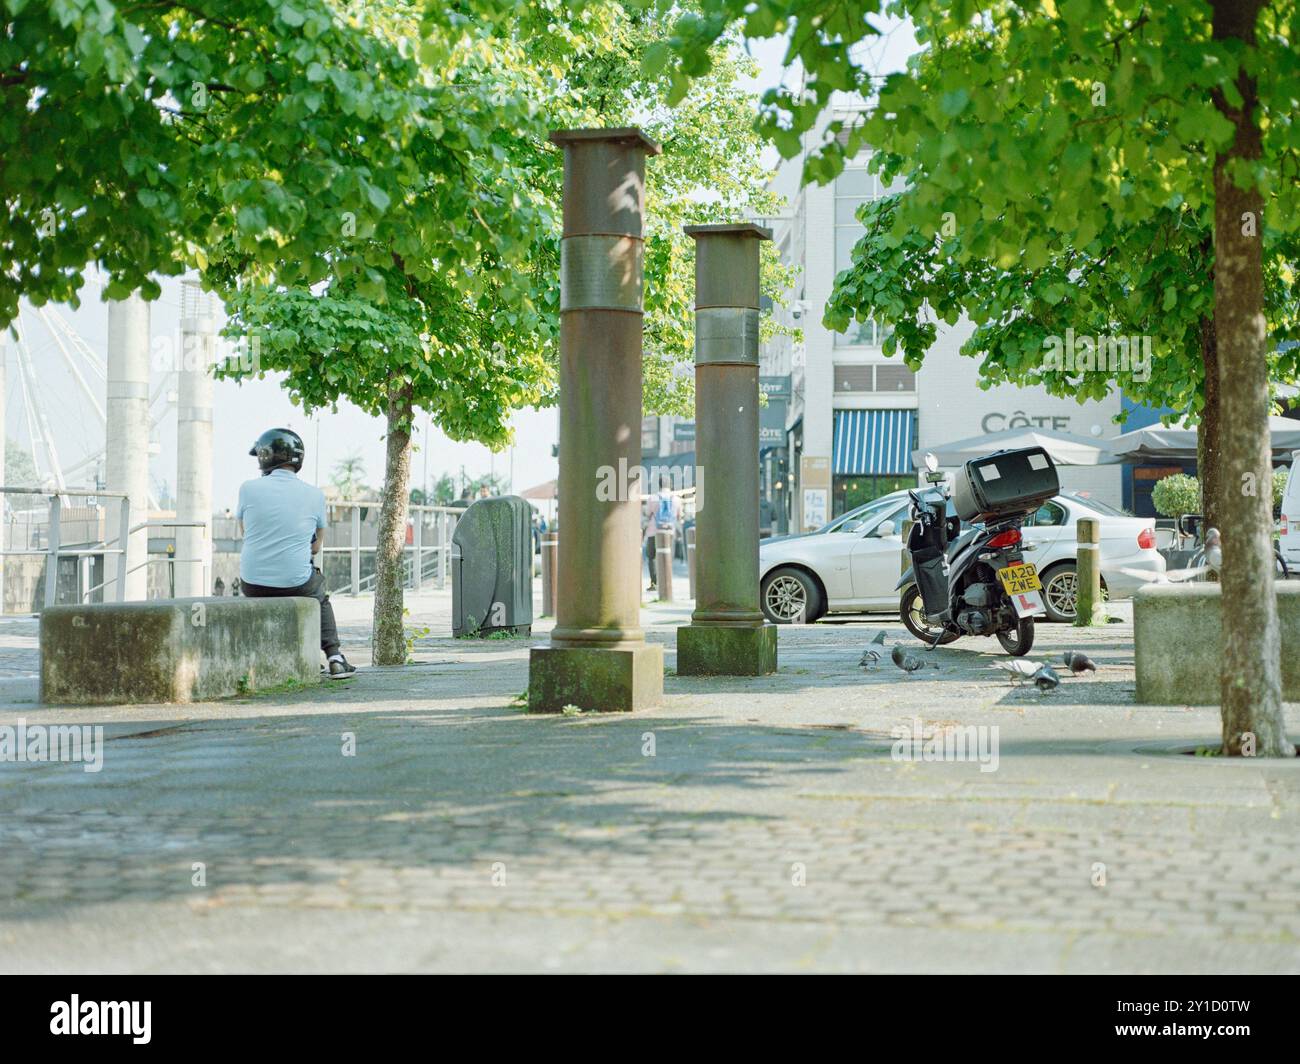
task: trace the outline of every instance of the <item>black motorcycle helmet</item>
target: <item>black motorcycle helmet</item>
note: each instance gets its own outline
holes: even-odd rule
[[[302,439],[294,430],[283,428],[274,428],[266,431],[256,441],[248,454],[257,458],[263,476],[278,468],[287,468],[296,473],[300,471],[305,457],[305,447]]]

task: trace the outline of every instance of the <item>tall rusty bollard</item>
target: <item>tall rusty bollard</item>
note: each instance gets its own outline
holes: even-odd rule
[[[640,465],[643,321],[643,228],[645,159],[661,149],[636,128],[559,130],[550,137],[564,152],[563,223],[560,270],[559,477],[559,526],[562,530],[556,567],[557,619],[548,646],[531,649],[528,701],[530,712],[558,712],[570,705],[598,711],[626,711],[657,704],[663,694],[663,647],[646,643],[640,624],[640,506],[634,474]]]
[[[1100,569],[1100,522],[1093,518],[1079,518],[1076,525],[1077,547],[1076,560],[1076,611],[1074,625],[1082,627],[1106,624],[1106,612],[1101,590]]]
[[[542,533],[540,546],[542,597],[540,616],[554,617],[556,613],[556,575],[558,551],[558,533],[549,532]]]
[[[747,224],[687,226],[685,232],[696,240],[696,525],[695,607],[690,624],[677,630],[677,671],[679,675],[763,675],[777,670],[777,632],[761,614],[759,595],[758,329],[760,243],[771,238],[770,230]]]
[[[655,534],[655,565],[658,601],[673,602],[673,566],[674,532],[670,530],[657,530]]]

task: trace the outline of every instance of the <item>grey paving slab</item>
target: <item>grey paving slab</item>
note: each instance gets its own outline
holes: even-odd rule
[[[1131,626],[1094,631],[1041,626],[1038,660],[1084,646],[1103,668],[1046,696],[1007,684],[994,641],[973,640],[937,650],[919,679],[857,668],[862,646],[878,626],[905,641],[897,619],[781,629],[781,672],[752,680],[666,677],[664,705],[636,715],[529,717],[513,700],[525,687],[530,640],[452,641],[445,592],[414,597],[411,621],[432,628],[405,669],[365,669],[349,683],[211,705],[49,709],[0,684],[0,723],[86,723],[106,729],[102,772],[71,764],[0,763],[0,968],[10,971],[1151,971],[1300,971],[1300,763],[1231,763],[1173,753],[1215,739],[1219,720],[1213,707],[1133,707]],[[917,720],[927,736],[969,726],[998,728],[998,765],[895,760],[893,731]],[[345,646],[364,665],[369,602],[337,600]],[[691,605],[680,602],[645,609],[649,637],[668,647]],[[33,663],[32,625],[1,621],[0,654]],[[1300,706],[1287,707],[1293,733],[1300,734]]]

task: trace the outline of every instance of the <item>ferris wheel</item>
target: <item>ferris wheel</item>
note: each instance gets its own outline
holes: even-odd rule
[[[0,331],[0,433],[27,449],[35,467],[37,487],[49,491],[75,486],[103,487],[106,443],[105,397],[107,386],[106,353],[87,341],[68,319],[63,309],[53,306],[33,307],[24,302],[8,330]],[[150,396],[150,455],[158,453],[157,430],[176,405],[177,374],[172,371],[154,375]]]

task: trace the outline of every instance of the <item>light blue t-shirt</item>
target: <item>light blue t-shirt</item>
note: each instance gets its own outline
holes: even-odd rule
[[[312,535],[326,526],[324,495],[319,489],[299,479],[297,475],[286,469],[275,469],[270,474],[242,483],[239,493],[237,518],[243,522],[244,534],[240,558],[240,577],[244,582],[271,587],[296,587],[307,582],[313,574],[311,543]]]

